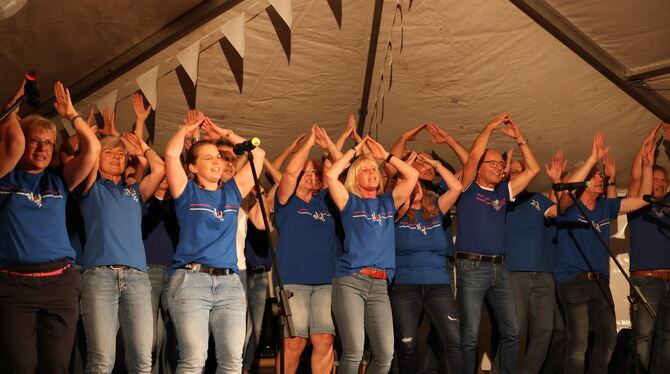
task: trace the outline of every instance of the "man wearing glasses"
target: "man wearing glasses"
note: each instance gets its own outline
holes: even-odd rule
[[[504,262],[504,246],[505,216],[508,204],[518,192],[523,191],[540,170],[538,163],[527,141],[507,112],[491,120],[475,140],[464,168],[461,180],[464,190],[457,204],[458,223],[456,249],[456,263],[458,270],[458,288],[462,312],[461,333],[463,356],[463,373],[474,373],[476,365],[476,352],[481,310],[485,299],[489,301],[498,324],[500,337],[501,351],[500,370],[504,373],[517,373],[519,356],[519,329],[515,310],[514,297],[508,271]],[[502,183],[504,171],[506,165],[500,152],[486,148],[491,134],[500,124],[504,124],[500,131],[517,141],[527,167],[511,181]]]

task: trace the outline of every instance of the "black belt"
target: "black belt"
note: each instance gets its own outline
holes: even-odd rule
[[[255,266],[248,269],[250,273],[256,273],[258,274],[266,272],[270,270],[269,268],[265,268],[267,267],[260,265],[262,266]]]
[[[465,252],[456,252],[455,258],[465,259],[483,262],[489,262],[493,263],[500,264],[504,262],[504,255],[487,255],[477,254]]]
[[[188,263],[183,268],[185,269],[217,276],[224,275],[229,275],[234,273],[234,270],[229,268],[216,268],[197,263]]]

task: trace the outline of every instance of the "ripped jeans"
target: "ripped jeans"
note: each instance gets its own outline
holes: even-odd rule
[[[420,362],[417,349],[418,329],[424,313],[430,318],[431,326],[435,331],[440,343],[441,353],[438,357],[440,373],[460,373],[462,357],[460,345],[460,314],[454,299],[450,284],[395,284],[390,293],[390,298],[393,314],[396,350],[401,374],[415,373],[420,366]]]

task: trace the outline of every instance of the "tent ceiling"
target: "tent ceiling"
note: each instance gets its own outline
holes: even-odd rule
[[[436,122],[468,146],[489,117],[508,110],[529,137],[541,163],[545,163],[557,148],[565,149],[571,162],[581,160],[588,154],[593,133],[604,131],[619,166],[619,185],[624,187],[630,162],[645,135],[658,119],[507,0],[470,0],[401,1],[387,0],[384,5],[365,130],[389,146],[407,127],[424,122]],[[245,135],[260,135],[271,156],[314,121],[324,125],[334,138],[350,113],[358,112],[363,86],[374,1],[349,0],[293,0],[293,23],[290,33],[290,61],[281,45],[265,1],[245,0],[193,31],[77,103],[79,109],[118,88],[117,118],[122,130],[128,130],[132,122],[131,93],[138,89],[134,78],[159,64],[156,146],[162,148],[188,107],[175,72],[177,52],[202,38],[196,106],[224,126],[228,126]],[[181,14],[199,5],[200,1],[142,0],[143,10],[129,0],[82,5],[72,0],[57,2],[30,0],[26,8],[8,20],[0,21],[0,33],[17,36],[0,40],[0,70],[4,76],[0,97],[10,95],[16,77],[28,66],[41,70],[43,96],[48,96],[49,85],[56,79],[73,83],[169,24]],[[670,28],[667,17],[669,4],[665,0],[596,2],[546,0],[548,4],[631,75],[661,67],[670,60]],[[246,12],[246,52],[241,93],[214,31],[241,11]],[[669,80],[661,77],[644,81],[668,104]],[[451,162],[457,162],[447,149],[427,143],[427,133],[413,146],[419,149],[435,149]],[[491,146],[502,149],[513,146],[502,134],[495,134]],[[540,176],[533,187],[542,189],[548,181]],[[341,26],[334,10],[341,3]],[[389,38],[393,49],[387,53]]]

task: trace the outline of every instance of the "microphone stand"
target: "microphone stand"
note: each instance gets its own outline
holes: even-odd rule
[[[270,282],[270,291],[273,315],[279,318],[279,345],[280,367],[280,374],[284,373],[285,356],[284,347],[284,327],[286,327],[290,338],[295,337],[295,329],[292,320],[292,315],[290,307],[289,299],[292,295],[292,292],[285,290],[282,282],[276,254],[275,244],[272,236],[270,233],[270,224],[261,192],[259,180],[254,165],[253,153],[249,150],[247,153],[247,157],[250,163],[256,193],[256,197],[258,201],[266,230],[265,230],[272,259],[273,267],[273,272],[276,273],[277,284],[279,289],[279,295],[271,296],[275,293]]]
[[[14,102],[9,108],[2,112],[0,116],[0,123],[12,112],[24,102],[26,97],[27,96],[23,95]]]
[[[578,202],[572,191],[566,191],[576,207],[588,222],[591,229],[600,242],[619,269],[628,283],[632,292],[627,298],[635,315],[638,311],[638,303],[641,303],[653,320],[657,315],[652,306],[650,305],[638,286],[633,285],[629,276],[608,245],[603,239],[595,227],[595,222],[591,220],[584,209]],[[633,341],[635,373],[638,373],[638,361],[636,344],[634,340],[635,336],[634,332],[632,337]]]

